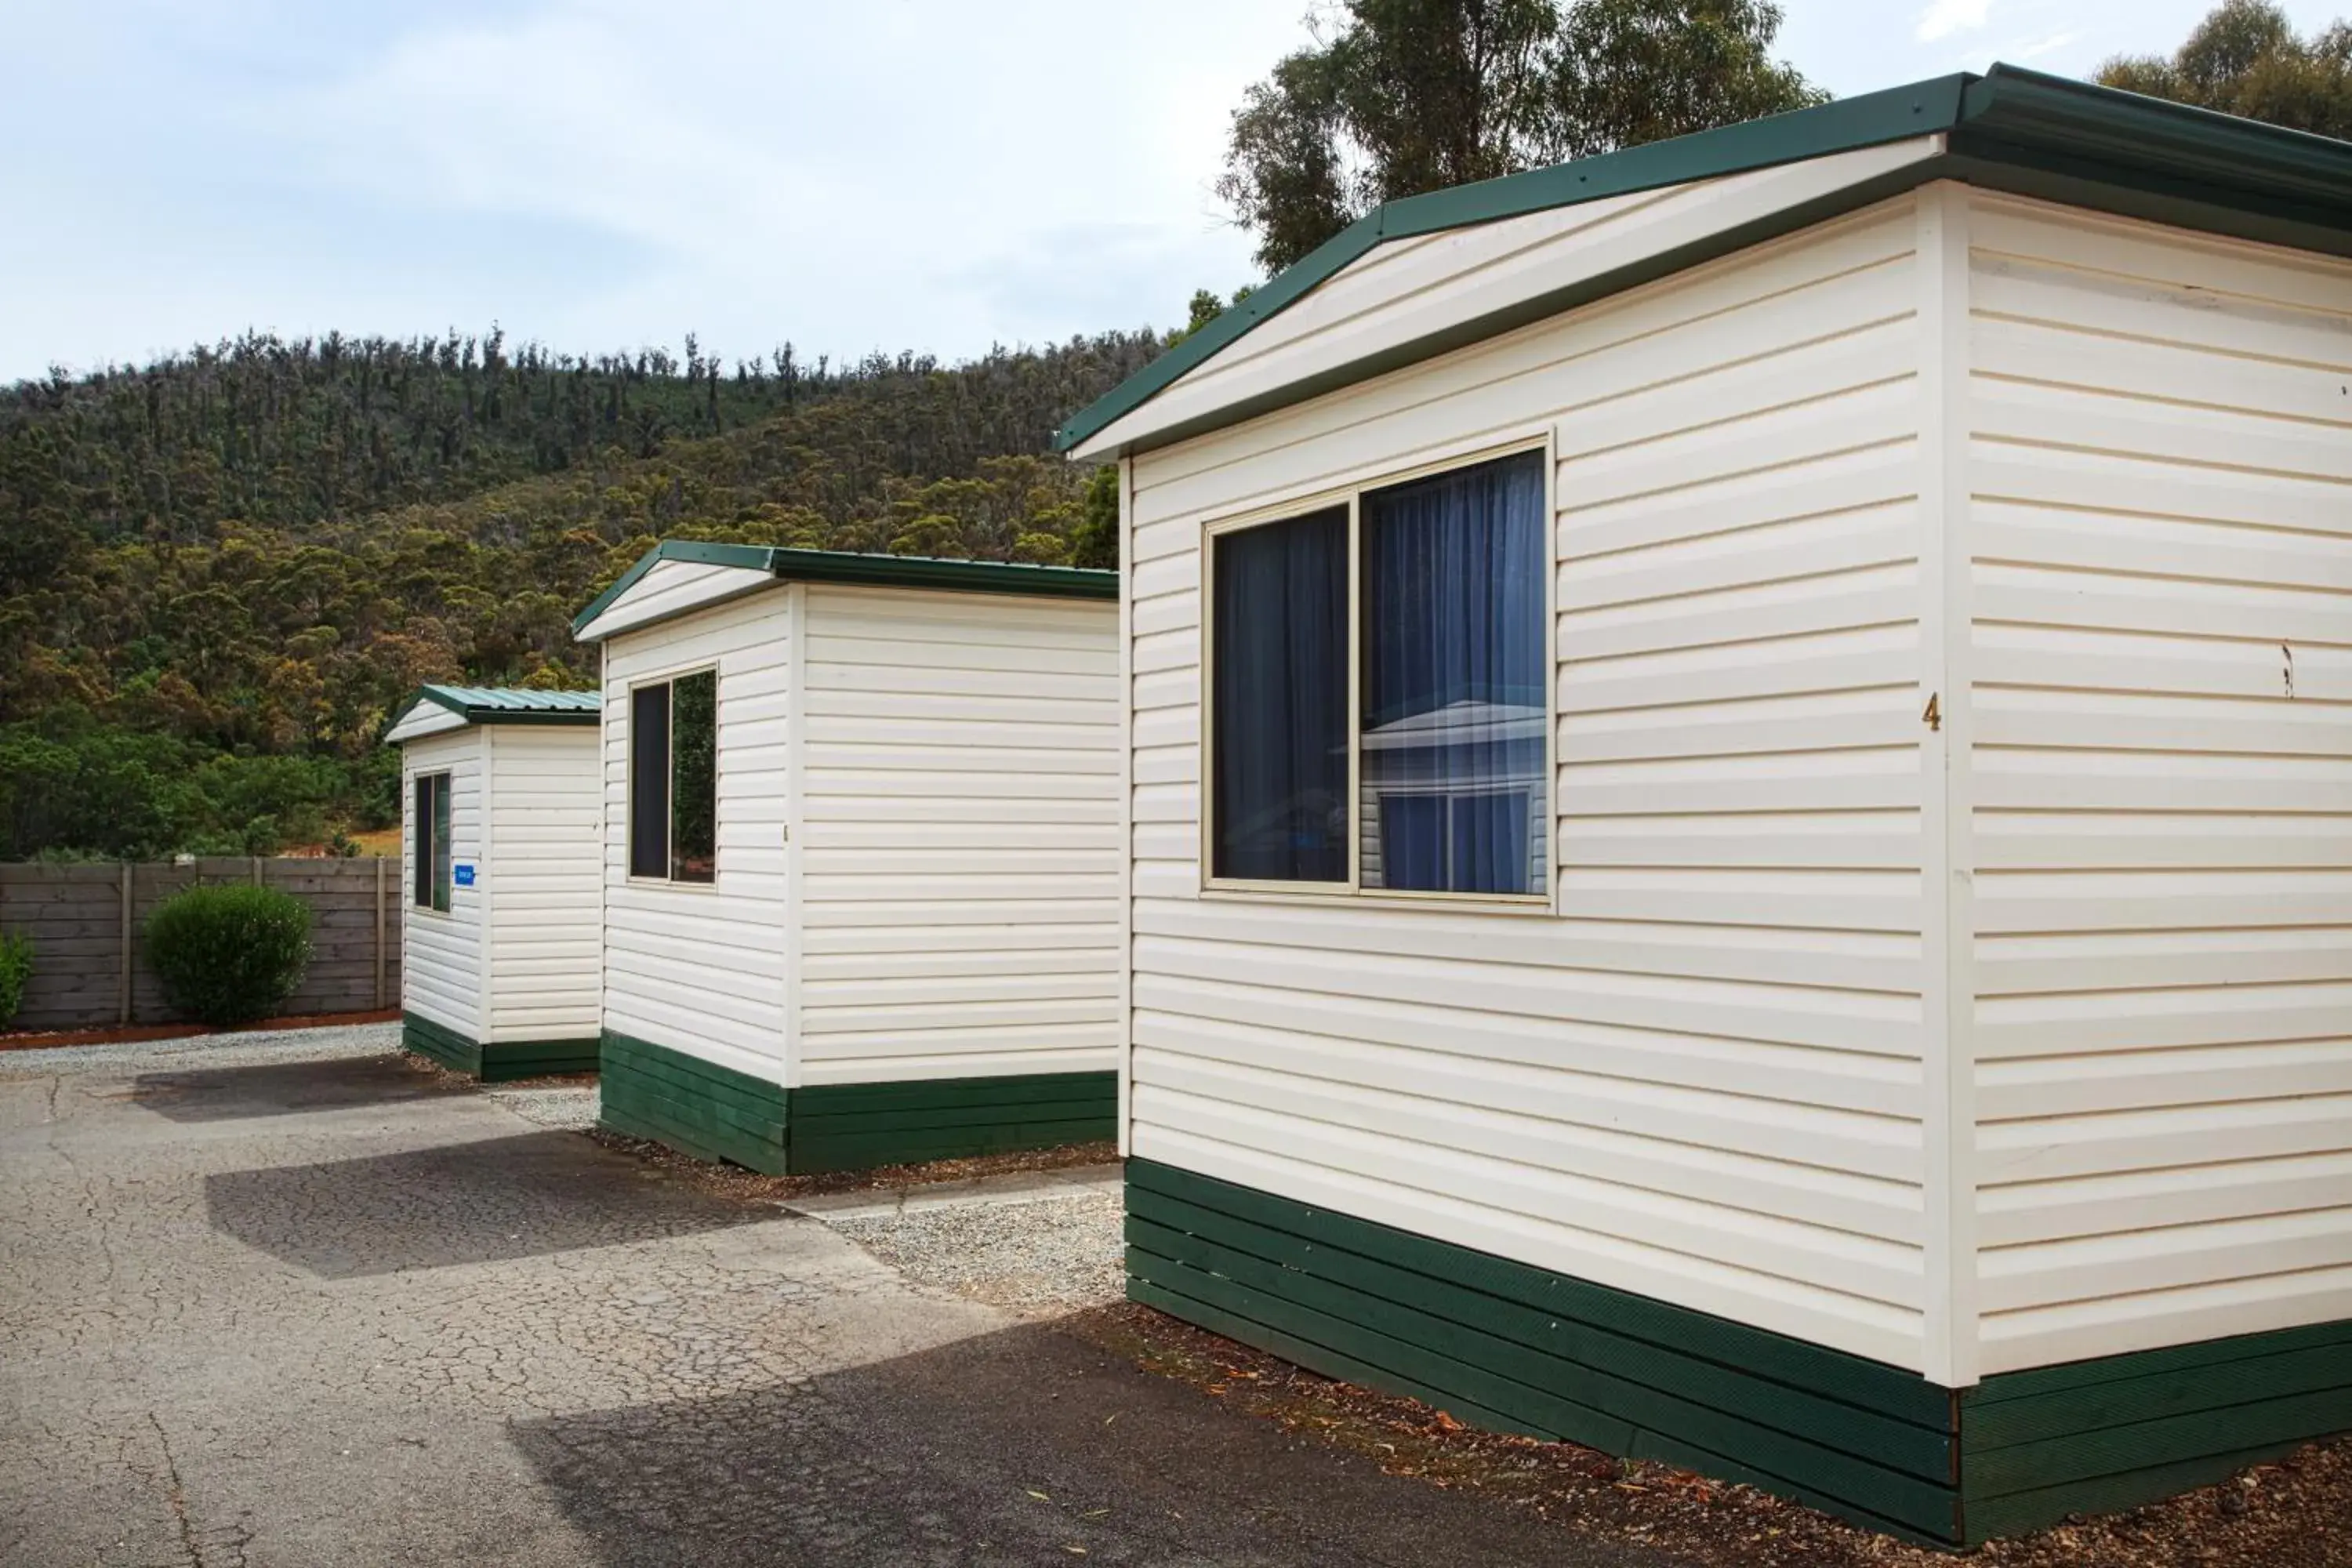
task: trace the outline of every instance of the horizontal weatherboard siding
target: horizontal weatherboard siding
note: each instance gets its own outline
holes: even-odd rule
[[[775,1084],[783,1082],[792,983],[787,971],[792,849],[789,841],[791,652],[794,636],[788,595],[779,592],[746,597],[605,642],[603,796],[602,1028],[636,1039],[654,1040]],[[631,689],[636,685],[714,668],[717,672],[717,880],[698,885],[634,877],[629,872]]]
[[[2352,1316],[2352,265],[1977,193],[1969,204],[1969,549],[1973,804],[1961,852],[1972,866],[1978,1306],[1989,1375]]]
[[[1949,1540],[1957,1531],[1950,1395],[1893,1367],[1140,1159],[1129,1163],[1129,1267],[1134,1298],[1326,1371],[1419,1396],[1491,1425],[1689,1466],[1715,1476],[1746,1480],[1918,1539]]]
[[[1918,213],[1906,198],[1265,418],[1132,458],[1132,1034],[1129,1152],[1557,1271],[1918,1371],[1929,1359],[1922,847],[1919,448]],[[1208,527],[1542,433],[1557,456],[1554,605],[1554,917],[1369,900],[1317,903],[1202,892],[1202,537]]]
[[[798,951],[793,975],[799,1027],[792,1081],[814,1090],[880,1083],[1111,1073],[1119,1042],[1119,675],[1115,605],[811,584],[803,591],[802,694],[792,745],[797,774]]]
[[[491,783],[483,873],[489,893],[485,1068],[503,1056],[519,1061],[569,1056],[573,1064],[544,1071],[594,1070],[600,1019],[603,768],[594,708],[587,726],[499,728],[483,742]]]
[[[481,864],[489,830],[484,805],[488,760],[484,730],[467,727],[402,744],[403,837],[399,900],[403,921],[402,1007],[406,1015],[427,1018],[458,1037],[478,1040],[487,1031],[483,1013],[485,913],[482,885],[453,885],[446,911],[418,908],[415,901],[416,858],[424,850],[415,817],[415,780],[422,775],[446,773],[451,779],[451,859],[454,864]]]

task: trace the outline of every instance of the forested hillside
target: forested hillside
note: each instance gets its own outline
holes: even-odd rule
[[[488,338],[405,342],[252,338],[147,365],[0,391],[0,858],[65,852],[142,857],[186,850],[263,853],[389,820],[396,811],[394,764],[376,742],[392,706],[422,679],[577,686],[593,669],[568,635],[571,616],[657,537],[681,537],[1000,559],[1070,560],[1090,476],[1047,454],[1053,426],[1151,357],[1160,342],[1137,331],[945,367],[913,356],[804,366],[788,351],[727,369],[698,350],[578,360]]]

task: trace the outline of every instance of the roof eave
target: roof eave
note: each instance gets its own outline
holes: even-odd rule
[[[1056,435],[1056,447],[1074,458],[1101,460],[1182,440],[1475,340],[1456,330],[1286,389],[1159,428],[1135,419],[1160,394],[1248,331],[1383,242],[1675,184],[1721,177],[1934,132],[1947,133],[1947,158],[1916,166],[1870,199],[1931,179],[1947,178],[2217,233],[2336,254],[2352,254],[2352,144],[2001,64],[1981,76],[1961,74],[1496,180],[1409,198],[1379,208],[1069,420]],[[1537,310],[1523,300],[1480,319],[1498,331],[1607,292],[1582,287]],[[1615,275],[1622,288],[1659,274],[1645,265]],[[1706,246],[1684,266],[1717,253]]]
[[[468,723],[482,725],[525,725],[592,726],[600,722],[600,713],[594,710],[509,710],[491,708],[477,708],[467,710]]]
[[[1909,139],[1921,142],[1919,156],[1780,207],[1745,222],[1730,223],[1688,243],[1666,246],[1629,263],[1559,288],[1512,300],[1468,320],[1349,361],[1318,375],[1286,383],[1250,398],[1223,404],[1180,421],[1153,425],[1148,402],[1091,437],[1070,453],[1075,459],[1137,455],[1202,435],[1453,352],[1887,199],[1926,182],[1951,174],[1953,167],[1939,132]]]
[[[858,554],[780,548],[772,552],[771,572],[780,580],[869,586],[987,593],[1016,596],[1116,600],[1119,588],[1116,572],[1069,567]]]
[[[597,708],[561,710],[539,709],[515,709],[467,702],[435,683],[425,683],[410,695],[393,713],[384,726],[383,740],[398,743],[414,737],[399,737],[396,732],[420,707],[432,706],[457,721],[457,727],[484,724],[595,725],[602,721]],[[447,725],[430,732],[439,734],[450,732]]]
[[[1253,329],[1385,241],[1526,215],[1563,205],[1898,141],[1945,130],[1957,121],[1970,75],[1958,74],[1538,170],[1408,197],[1377,207],[1076,415],[1055,434],[1055,448],[1076,458],[1105,451],[1093,437]]]
[[[1106,570],[771,547],[666,541],[656,544],[571,623],[575,640],[594,641],[657,626],[677,615],[701,611],[774,584],[800,582],[888,588],[991,594],[1007,596],[1117,600],[1119,574]],[[595,630],[595,623],[659,562],[677,561],[736,567],[761,574],[763,581],[604,633]]]

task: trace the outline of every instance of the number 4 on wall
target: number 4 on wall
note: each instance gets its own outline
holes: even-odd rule
[[[1939,694],[1931,693],[1922,715],[1922,720],[1931,731],[1940,731]]]

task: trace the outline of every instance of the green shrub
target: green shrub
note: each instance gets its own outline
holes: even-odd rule
[[[0,1027],[5,1027],[18,1010],[33,968],[34,944],[28,934],[0,931]]]
[[[280,891],[250,885],[197,887],[172,897],[156,909],[146,924],[147,955],[174,1008],[210,1025],[234,1025],[264,1017],[297,988],[310,953],[310,913],[303,902]]]

